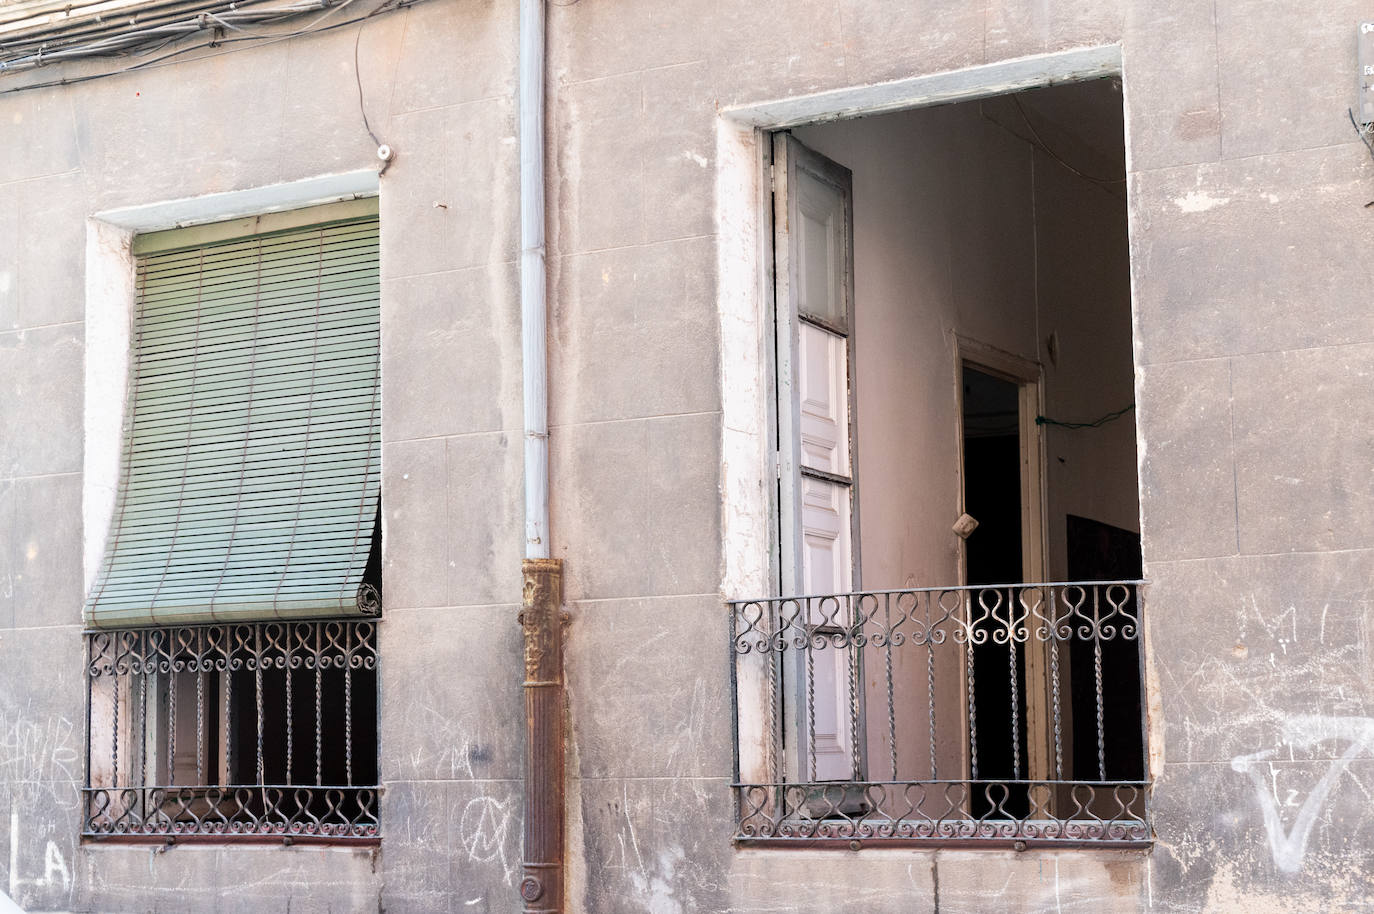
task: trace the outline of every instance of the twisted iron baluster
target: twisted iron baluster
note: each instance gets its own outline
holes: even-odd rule
[[[177,706],[177,688],[175,662],[173,668],[168,674],[169,722],[168,753],[168,783],[174,785],[176,780],[175,763],[176,755],[175,750],[176,742]]]
[[[972,598],[971,593],[961,604],[968,618],[966,649],[966,668],[970,756],[970,773],[972,781],[978,779],[978,762],[975,685],[974,640],[974,623],[972,617]]]
[[[767,759],[772,782],[776,785],[781,785],[783,781],[779,749],[781,721],[779,667],[783,663],[784,649],[780,604],[769,602],[771,627],[777,632],[779,649],[776,653],[772,650],[774,643],[770,634],[768,643],[770,648],[767,657],[767,681],[769,693],[768,716]],[[774,816],[780,820],[784,803],[784,789],[778,786],[774,801]]]
[[[861,778],[861,749],[859,743],[859,715],[858,700],[860,650],[858,627],[861,623],[862,615],[861,611],[856,611],[853,600],[847,598],[849,639],[847,650],[848,656],[849,716],[852,766],[851,777],[855,779]],[[838,660],[839,654],[837,649],[836,655]]]
[[[1056,590],[1052,588],[1048,591],[1050,602],[1050,641],[1051,663],[1053,729],[1054,739],[1056,780],[1063,780],[1063,774],[1060,665],[1057,618],[1058,610],[1058,595]]]
[[[1099,780],[1106,780],[1105,764],[1104,711],[1102,656],[1100,623],[1100,588],[1093,587],[1093,628],[1097,742],[1099,770]]]
[[[931,595],[927,592],[924,599],[925,605],[928,702],[928,723],[931,772],[931,780],[938,779],[936,745],[936,726],[935,687],[933,622],[931,608]]]
[[[148,674],[146,662],[140,665],[144,667],[142,674],[139,678],[140,692],[140,744],[139,748],[140,770],[140,787],[146,787],[148,782],[147,777],[148,736],[147,731],[147,692]]]
[[[851,747],[851,779],[859,779],[863,768],[859,735],[859,704],[858,691],[861,684],[859,680],[859,647],[851,646],[849,650],[848,672],[849,702],[849,724]]]
[[[262,641],[263,628],[259,624],[255,629],[255,641],[257,648],[257,655],[255,665],[256,741],[256,756],[257,782],[260,786],[265,784],[264,748],[263,744],[264,730],[263,673],[264,655]]]
[[[1020,779],[1019,714],[1019,692],[1017,676],[1017,657],[1015,631],[1015,622],[1016,612],[1014,608],[1016,602],[1013,596],[1014,591],[1009,587],[1007,594],[1009,668],[1010,684],[1011,740],[1013,756],[1013,779]]]
[[[100,674],[97,670],[96,651],[96,635],[90,634],[84,638],[86,668],[85,687],[86,697],[85,720],[85,745],[84,788],[93,788],[92,767],[94,739],[92,721],[94,706],[94,697],[95,681]],[[93,794],[87,793],[86,813],[90,812],[90,804]]]
[[[894,630],[892,621],[891,596],[887,594],[884,598],[884,610],[887,633],[884,656],[887,693],[887,710],[889,737],[891,779],[895,781],[897,777],[897,759],[895,725],[895,703],[893,661],[892,657]]]
[[[293,768],[293,733],[294,727],[293,704],[293,669],[291,663],[291,644],[292,630],[289,626],[285,634],[286,644],[286,663],[283,671],[285,679],[286,749],[286,761],[285,782],[288,786],[292,784]]]
[[[114,659],[111,669],[112,715],[112,777],[111,788],[118,788],[119,760],[118,750],[119,740],[119,708],[120,676],[118,672],[118,648],[117,645],[114,649]]]
[[[352,749],[352,681],[351,677],[352,667],[352,627],[345,629],[344,677],[345,683],[345,742],[346,784],[351,787],[353,778]]]
[[[780,717],[778,686],[778,666],[782,661],[783,651],[778,651],[775,655],[772,650],[772,641],[770,636],[768,660],[766,672],[769,692],[768,719],[769,735],[767,745],[769,770],[775,783],[779,783],[782,779],[779,767],[778,742],[776,731]],[[774,622],[774,627],[781,637],[781,620],[769,620]]]
[[[322,760],[321,715],[322,677],[323,658],[321,638],[323,628],[317,627],[315,633],[316,648],[315,667],[314,736],[315,736],[316,786],[322,785]]]
[[[225,655],[226,665],[221,677],[223,714],[223,720],[225,724],[224,741],[225,779],[228,784],[232,784],[234,780],[234,756],[233,751],[234,741],[227,729],[230,719],[230,702],[232,689],[233,655],[232,630],[225,628]]]
[[[147,770],[149,749],[147,718],[147,700],[149,669],[148,653],[152,646],[150,642],[151,634],[144,634],[139,637],[138,663],[135,667],[138,673],[139,693],[139,713],[140,717],[138,754],[139,762],[139,780],[135,801],[139,810],[136,823],[140,825],[146,821],[148,816]]]
[[[815,684],[813,647],[811,641],[812,636],[810,631],[811,625],[810,600],[807,604],[805,632],[806,638],[807,692],[808,747],[810,775],[811,782],[817,781],[817,762],[815,740],[815,717],[814,700]]]
[[[205,674],[202,667],[197,672],[196,725],[197,729],[196,748],[196,759],[197,785],[204,785],[206,781],[204,771],[204,696]]]

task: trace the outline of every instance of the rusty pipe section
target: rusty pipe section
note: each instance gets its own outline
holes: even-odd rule
[[[562,610],[562,559],[525,559],[523,563],[523,606],[519,617],[524,637],[526,732],[524,841],[523,877],[519,886],[526,914],[564,914],[564,820],[565,816],[563,630],[566,617]]]

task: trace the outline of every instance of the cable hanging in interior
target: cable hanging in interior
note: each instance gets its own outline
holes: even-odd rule
[[[1022,121],[1033,137],[1033,144],[1043,152],[1069,171],[1082,179],[1092,183],[1107,186],[1121,185],[1125,183],[1125,177],[1115,178],[1104,178],[1085,173],[1071,164],[1049,146],[1041,137],[1029,118],[1018,94],[1011,94],[1011,98],[1015,105]]]
[[[1080,429],[1097,428],[1107,424],[1121,417],[1134,410],[1136,404],[1132,403],[1120,409],[1102,416],[1095,420],[1082,422],[1072,422],[1053,419],[1043,415],[1037,415],[1035,421],[1037,425],[1046,425],[1070,429]]]

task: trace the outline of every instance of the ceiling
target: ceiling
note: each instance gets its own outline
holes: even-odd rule
[[[1049,149],[1070,164],[1094,176],[1111,179],[1124,176],[1124,132],[1122,98],[1119,78],[1104,78],[1083,82],[1060,85],[1018,93],[1015,98],[1004,96],[989,100],[988,107],[996,105],[999,115],[996,119],[1006,128],[1034,143],[1034,132]],[[1025,119],[1015,105],[1018,100]]]

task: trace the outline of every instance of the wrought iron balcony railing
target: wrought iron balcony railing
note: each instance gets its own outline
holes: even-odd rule
[[[770,844],[970,842],[1140,844],[1150,841],[1141,644],[1142,581],[1118,581],[937,588],[730,601],[737,841]]]
[[[378,838],[377,692],[376,625],[370,621],[299,621],[94,631],[87,633],[87,755],[83,835],[88,838],[366,841]]]

